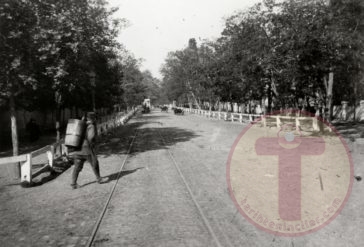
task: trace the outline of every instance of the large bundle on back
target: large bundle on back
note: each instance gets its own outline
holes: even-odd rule
[[[84,139],[86,125],[85,121],[76,119],[69,119],[67,126],[66,132],[65,143],[66,146],[76,148],[81,146]]]

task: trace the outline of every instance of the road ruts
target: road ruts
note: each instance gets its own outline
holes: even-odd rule
[[[356,183],[350,201],[341,214],[336,220],[316,233],[297,238],[279,237],[259,230],[251,224],[238,212],[231,199],[227,188],[226,175],[226,163],[229,151],[235,139],[243,129],[244,125],[221,121],[214,121],[198,116],[191,115],[179,116],[169,113],[154,112],[138,117],[139,125],[138,134],[113,197],[95,238],[94,246],[254,246],[290,247],[295,246],[359,246],[363,235],[351,229],[359,226],[362,213],[354,208],[363,204],[360,182]]]
[[[126,162],[119,181],[104,215],[96,232],[95,237],[92,242],[93,246],[222,246],[189,189],[171,157],[168,145],[160,134],[165,129],[160,122],[147,121],[138,131],[137,136],[131,148],[131,152]],[[174,132],[174,128],[167,130]]]

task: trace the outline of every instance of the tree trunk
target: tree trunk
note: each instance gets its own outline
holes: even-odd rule
[[[10,96],[10,108],[11,128],[12,141],[13,151],[13,156],[15,156],[19,155],[19,150],[18,133],[17,129],[16,112],[14,95],[12,93]],[[19,179],[20,177],[20,170],[19,163],[15,163],[13,166],[14,176],[15,179]]]
[[[357,118],[356,113],[356,103],[357,97],[356,99],[357,93],[357,84],[356,79],[355,77],[353,84],[354,84],[353,87],[354,90],[353,101],[354,113],[353,111],[354,116],[353,119],[355,123]]]
[[[96,112],[96,108],[95,95],[95,89],[93,86],[92,91],[92,102],[93,112],[97,113]]]
[[[191,90],[191,94],[194,100],[196,105],[197,105],[198,109],[201,109],[200,104],[192,91]]]
[[[272,89],[272,84],[270,83],[269,82],[267,92],[268,104],[267,109],[267,113],[270,114],[272,110],[272,91],[271,93]]]
[[[42,122],[44,127],[46,128],[47,126],[47,110],[45,109],[43,113],[43,118]]]
[[[57,142],[59,142],[61,138],[60,137],[60,124],[61,112],[60,107],[61,106],[57,105],[56,114],[56,121],[55,125],[56,129],[56,137]]]
[[[217,111],[221,112],[220,99],[219,97],[217,100],[217,108],[216,106],[217,110]]]
[[[65,122],[66,118],[66,110],[67,109],[63,108],[62,113],[62,119],[61,124],[64,124],[66,121]]]
[[[17,156],[19,153],[18,151],[19,149],[18,137],[17,128],[16,113],[14,97],[12,94],[10,97],[10,109],[11,127],[12,138],[13,152],[13,156]]]
[[[328,117],[330,122],[332,121],[333,115],[333,109],[332,98],[332,94],[334,78],[334,74],[335,73],[331,72],[329,73],[329,77],[327,89],[327,104],[329,112],[329,116]]]

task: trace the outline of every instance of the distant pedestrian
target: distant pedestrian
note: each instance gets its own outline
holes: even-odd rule
[[[28,133],[30,142],[34,142],[38,140],[40,136],[40,129],[38,125],[35,120],[36,119],[31,118],[27,124],[26,126],[26,130]]]
[[[84,137],[84,140],[80,148],[72,150],[70,150],[69,155],[70,158],[73,159],[74,167],[72,175],[71,186],[74,190],[80,187],[77,183],[77,181],[79,174],[83,168],[85,161],[88,161],[91,165],[93,171],[96,177],[96,179],[99,184],[107,182],[109,180],[106,178],[101,178],[100,173],[99,167],[99,163],[95,149],[95,143],[97,134],[96,121],[96,116],[94,112],[88,112],[85,120],[87,125]]]

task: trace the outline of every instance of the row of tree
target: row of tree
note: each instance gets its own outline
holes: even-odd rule
[[[59,139],[59,128],[60,110],[67,107],[71,108],[75,107],[85,111],[97,108],[109,108],[116,104],[121,105],[125,107],[140,104],[143,100],[158,83],[149,72],[141,72],[140,67],[140,62],[131,55],[116,39],[121,29],[125,24],[125,20],[113,18],[116,8],[108,8],[106,1],[102,0],[1,0],[0,5],[0,107],[10,109],[11,117],[13,151],[14,155],[18,155],[18,141],[16,121],[16,109],[23,109],[31,111],[37,110],[44,112],[56,110],[57,130]]]
[[[339,104],[343,100],[348,101],[352,104],[357,104],[359,99],[364,99],[364,52],[364,2],[360,0],[287,0],[281,1],[265,0],[245,11],[241,11],[226,19],[225,27],[219,38],[213,41],[204,41],[199,47],[194,39],[190,39],[188,47],[178,51],[170,52],[161,70],[163,77],[163,89],[170,100],[199,105],[203,100],[214,104],[219,101],[230,102],[247,103],[254,99],[265,102],[266,107],[265,111],[270,112],[273,108],[298,107],[313,107],[313,102],[329,112],[333,104]]]

